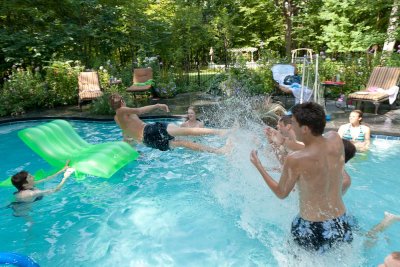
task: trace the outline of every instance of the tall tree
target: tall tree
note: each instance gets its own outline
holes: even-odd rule
[[[383,50],[388,52],[392,52],[394,48],[395,43],[399,17],[399,9],[400,1],[398,0],[393,0],[393,4],[392,9],[390,15],[389,24],[387,30],[387,38],[384,44]]]
[[[382,44],[384,39],[386,26],[388,21],[388,0],[382,0],[371,1],[367,0],[343,0],[339,2],[335,0],[325,0],[320,12],[320,18],[323,20],[322,25],[323,32],[318,39],[321,45],[325,45],[328,52],[365,51],[370,45],[377,44]]]

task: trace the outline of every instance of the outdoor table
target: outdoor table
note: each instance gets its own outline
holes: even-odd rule
[[[333,87],[342,88],[346,83],[342,81],[325,81],[321,82],[321,84],[323,87],[323,89],[324,103],[326,107],[326,100],[327,90],[329,87]]]
[[[110,79],[109,82],[110,87],[111,85],[115,85],[122,84],[122,80],[118,79]]]

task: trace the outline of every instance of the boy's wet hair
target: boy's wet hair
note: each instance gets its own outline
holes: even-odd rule
[[[116,110],[121,107],[121,99],[122,99],[124,98],[120,95],[116,93],[111,95],[110,95],[109,99],[109,103],[112,109],[115,110]]]
[[[20,191],[25,189],[24,188],[23,185],[27,183],[27,178],[29,174],[27,171],[20,171],[20,172],[12,176],[11,180],[12,184]]]
[[[295,105],[292,110],[292,113],[299,125],[300,126],[307,126],[311,131],[314,136],[318,136],[323,134],[325,128],[326,122],[326,118],[324,108],[320,105],[316,103],[312,102],[307,102]]]
[[[279,120],[279,122],[282,122],[286,127],[288,124],[292,124],[292,115],[283,115]]]

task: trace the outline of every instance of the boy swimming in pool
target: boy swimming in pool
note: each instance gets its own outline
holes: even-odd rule
[[[59,191],[66,181],[75,170],[68,167],[69,162],[68,160],[64,168],[58,172],[44,179],[38,181],[34,181],[34,177],[29,173],[25,171],[18,172],[18,173],[12,176],[11,180],[12,184],[19,190],[13,195],[15,195],[15,202],[20,203],[33,202],[42,199],[44,195],[47,195]],[[55,177],[65,171],[64,176],[58,186],[52,189],[44,190],[37,189],[35,186],[36,184],[45,182]]]
[[[281,199],[286,198],[297,183],[298,187],[300,211],[298,216],[292,222],[291,231],[293,239],[296,243],[307,250],[321,252],[326,251],[340,243],[351,243],[353,239],[351,227],[342,198],[342,187],[345,159],[342,138],[335,132],[331,131],[322,136],[326,122],[324,108],[316,103],[308,102],[295,105],[292,110],[292,127],[296,135],[296,140],[304,142],[304,148],[293,152],[287,156],[279,182],[275,181],[262,166],[255,149],[251,152],[250,159],[272,191]]]
[[[113,118],[122,130],[125,138],[131,138],[138,142],[143,142],[146,146],[165,151],[169,150],[172,147],[183,147],[199,151],[203,151],[221,154],[226,153],[231,145],[228,142],[224,147],[218,148],[213,148],[196,143],[184,140],[176,140],[175,136],[184,136],[215,135],[225,135],[227,131],[225,130],[205,128],[182,128],[172,124],[159,122],[148,124],[143,121],[137,116],[158,109],[169,112],[168,106],[164,104],[158,104],[146,106],[138,108],[132,108],[126,107],[124,100],[119,94],[112,94],[109,99],[111,107],[115,110],[116,114]]]

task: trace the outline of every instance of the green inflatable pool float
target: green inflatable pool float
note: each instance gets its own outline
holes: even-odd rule
[[[140,155],[130,145],[122,141],[110,142],[99,144],[90,144],[80,137],[70,124],[64,120],[54,120],[54,121],[18,131],[18,135],[25,144],[57,170],[62,169],[65,165],[67,160],[71,160],[69,166],[75,168],[75,177],[80,177],[85,174],[106,178],[110,177],[121,168],[130,162],[136,159]],[[0,185],[12,184],[9,181],[5,180]],[[46,174],[40,172],[38,176],[43,176]]]

